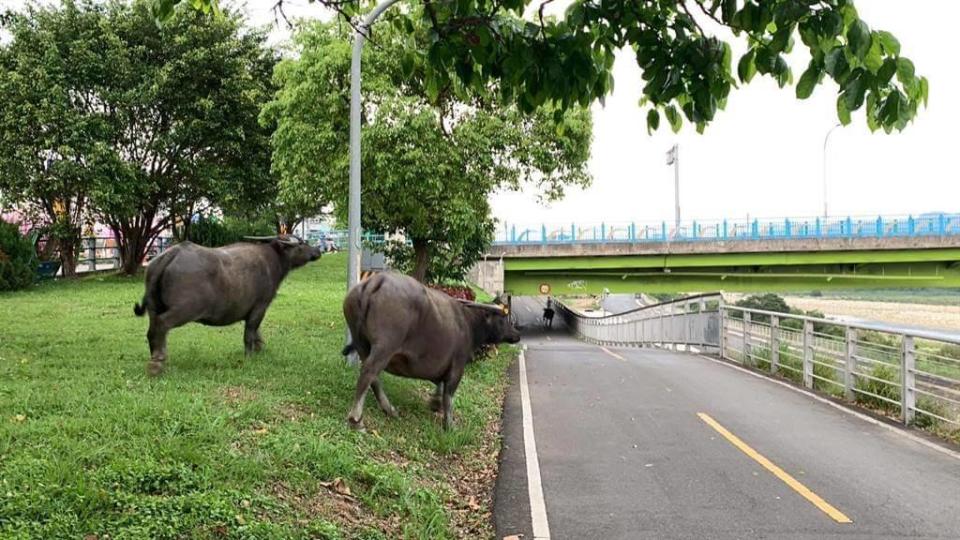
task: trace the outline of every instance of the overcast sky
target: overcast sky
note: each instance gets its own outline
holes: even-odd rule
[[[615,66],[616,90],[603,107],[594,105],[594,137],[590,167],[595,182],[587,190],[571,190],[563,201],[544,207],[532,193],[504,193],[492,197],[495,215],[502,221],[522,223],[585,221],[649,221],[672,220],[674,213],[673,170],[665,164],[665,153],[675,142],[681,146],[681,203],[683,220],[754,216],[772,217],[821,215],[823,208],[823,147],[825,134],[837,123],[835,108],[837,87],[828,80],[808,101],[797,101],[792,87],[780,90],[771,79],[759,77],[731,95],[728,106],[702,136],[687,126],[678,136],[665,127],[651,137],[646,134],[645,111],[636,106],[641,94],[641,79],[631,51],[623,51]],[[874,29],[890,30],[902,41],[902,53],[915,61],[919,73],[931,79],[930,107],[902,134],[869,133],[861,112],[852,125],[834,131],[827,150],[828,203],[830,215],[847,214],[862,215],[960,211],[959,136],[955,133],[960,117],[960,84],[955,50],[944,46],[946,36],[953,35],[960,13],[960,2],[941,0],[861,0],[856,4],[863,19]],[[266,22],[272,20],[269,8],[273,1],[247,2],[253,19]],[[305,0],[287,0],[291,13],[315,16],[320,12]],[[794,74],[798,79],[808,60],[801,44],[793,55]],[[549,6],[555,12],[561,12],[566,2],[562,0]],[[736,52],[745,50],[738,40],[733,42]],[[274,39],[282,39],[283,32],[277,31]]]
[[[733,92],[726,107],[702,136],[687,126],[678,136],[665,127],[651,137],[646,134],[645,111],[637,106],[641,85],[640,73],[630,52],[623,51],[615,66],[616,90],[603,107],[594,105],[594,136],[590,166],[595,182],[587,190],[570,190],[564,200],[545,207],[530,193],[499,193],[492,198],[495,215],[503,221],[522,223],[587,221],[649,221],[672,220],[674,211],[673,170],[665,164],[665,153],[675,142],[681,146],[681,203],[683,220],[749,216],[767,217],[819,215],[823,210],[822,188],[824,135],[836,124],[836,86],[827,80],[808,101],[795,100],[793,87],[780,90],[772,80],[758,76],[751,84]],[[941,0],[861,0],[856,4],[863,19],[874,29],[890,30],[902,41],[902,53],[915,61],[918,73],[930,78],[930,105],[903,134],[870,133],[860,112],[851,126],[834,131],[827,152],[828,201],[831,215],[864,215],[960,211],[960,189],[957,160],[960,139],[954,131],[960,120],[960,89],[960,78],[954,48],[945,46],[960,20],[960,2]],[[273,23],[272,0],[249,0],[246,7],[255,24]],[[285,0],[290,16],[324,16],[321,9],[305,0]],[[793,55],[794,74],[797,79],[808,61],[801,44]],[[272,40],[280,43],[287,33],[282,27],[274,30]],[[0,5],[23,4],[23,0],[0,0]],[[555,12],[567,3],[562,0],[550,5]],[[734,40],[735,53],[744,47]]]

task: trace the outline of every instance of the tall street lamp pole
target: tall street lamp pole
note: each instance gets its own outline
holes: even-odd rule
[[[679,145],[675,144],[667,154],[667,165],[674,165],[675,187],[675,222],[674,235],[679,235],[681,218],[679,192]]]
[[[359,282],[360,275],[361,241],[361,77],[361,57],[363,46],[372,25],[381,14],[399,0],[384,0],[375,7],[355,29],[352,54],[351,73],[350,136],[350,164],[348,222],[348,276],[347,285],[348,289]]]
[[[823,173],[822,177],[823,187],[823,217],[828,218],[828,203],[827,180],[827,149],[830,136],[837,128],[842,127],[842,124],[837,124],[830,129],[825,136],[823,150]]]

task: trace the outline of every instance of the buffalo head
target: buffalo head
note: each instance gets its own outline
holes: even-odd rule
[[[311,246],[306,242],[294,235],[281,235],[273,237],[245,237],[245,239],[264,242],[269,242],[280,255],[289,262],[291,268],[298,268],[321,257],[322,251],[317,247]]]
[[[521,340],[521,335],[509,317],[509,312],[507,307],[501,304],[483,304],[472,302],[462,301],[465,305],[482,311],[482,324],[484,328],[485,340],[485,344],[512,343],[517,343]]]

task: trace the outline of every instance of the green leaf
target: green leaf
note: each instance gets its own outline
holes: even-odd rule
[[[665,114],[670,125],[674,133],[678,133],[682,126],[682,117],[674,106],[672,105],[665,108]]]
[[[841,124],[845,126],[850,124],[852,120],[850,110],[846,107],[844,97],[839,95],[837,102],[837,108],[838,118]]]
[[[898,56],[900,53],[901,47],[900,43],[894,35],[886,31],[877,31],[876,36],[885,54],[892,56]]]
[[[864,66],[872,73],[877,73],[883,64],[883,57],[882,48],[878,40],[874,39],[864,60]]]
[[[866,114],[868,127],[871,132],[875,132],[879,127],[879,123],[877,119],[877,94],[874,92],[870,92],[866,101],[867,105]]]
[[[738,75],[741,81],[748,84],[756,74],[755,55],[755,51],[752,49],[741,58],[738,64]]]
[[[915,78],[915,67],[912,61],[906,58],[902,57],[897,59],[897,79],[903,84],[907,84]]]
[[[876,83],[881,86],[886,86],[891,80],[897,69],[897,61],[892,58],[887,58],[881,67],[877,72]]]
[[[796,88],[796,94],[797,98],[802,100],[808,98],[812,95],[813,91],[820,81],[823,73],[819,65],[812,61],[807,69],[801,76]]]
[[[870,48],[872,41],[870,29],[863,21],[859,19],[851,25],[847,33],[848,44],[852,52],[858,59],[863,60]]]
[[[647,117],[647,122],[648,134],[652,134],[653,132],[658,130],[660,123],[660,115],[657,109],[649,109]]]
[[[854,73],[848,80],[843,88],[843,96],[845,108],[849,111],[854,111],[860,108],[863,104],[866,91],[868,87],[868,77],[862,69],[858,69]]]
[[[415,63],[414,53],[411,51],[406,51],[403,55],[401,59],[401,69],[404,77],[408,78],[412,77],[414,69]]]
[[[837,81],[847,73],[849,67],[845,55],[843,47],[836,47],[827,53],[824,60],[826,72]]]
[[[723,21],[728,24],[732,21],[733,17],[736,12],[737,4],[737,0],[723,0],[721,16]]]
[[[921,96],[923,103],[924,107],[928,107],[929,93],[929,83],[927,77],[922,77],[920,80],[921,92]]]

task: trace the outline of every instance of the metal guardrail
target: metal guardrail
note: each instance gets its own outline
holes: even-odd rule
[[[812,217],[700,220],[682,223],[679,228],[665,221],[656,223],[616,222],[552,224],[543,223],[531,225],[505,223],[496,231],[493,244],[500,245],[594,243],[693,242],[701,241],[780,240],[946,236],[960,235],[960,213],[935,213],[937,214],[855,217]]]
[[[787,379],[799,385],[899,417],[902,422],[923,427],[942,425],[952,430],[960,430],[960,340],[949,339],[941,334],[919,330],[891,331],[868,324],[848,323],[819,318],[744,308],[725,304],[721,294],[713,293],[683,298],[604,317],[589,317],[558,301],[558,312],[572,333],[590,343],[613,346],[653,346],[687,350],[716,351],[723,359]]]
[[[601,345],[622,346],[669,346],[675,348],[683,347],[687,350],[694,346],[700,351],[720,347],[719,316],[723,296],[715,293],[688,297],[641,308],[619,314],[600,317],[588,317],[573,310],[559,301],[558,312],[570,330],[583,340]]]
[[[120,250],[115,237],[82,237],[80,243],[76,269],[77,273],[85,273],[115,269],[121,268]],[[164,237],[158,237],[151,242],[147,249],[143,263],[145,264],[170,247],[174,242],[174,238]],[[48,263],[41,263],[47,267],[40,272],[46,277],[54,277],[54,273],[59,274],[60,269],[58,256]],[[44,250],[40,241],[40,251]]]
[[[897,415],[906,424],[929,425],[943,421],[953,428],[960,428],[960,341],[921,331],[892,332],[864,324],[845,323],[823,319],[722,305],[720,309],[722,325],[720,355],[727,360],[782,376],[800,385],[830,394],[837,398],[866,405]]]

